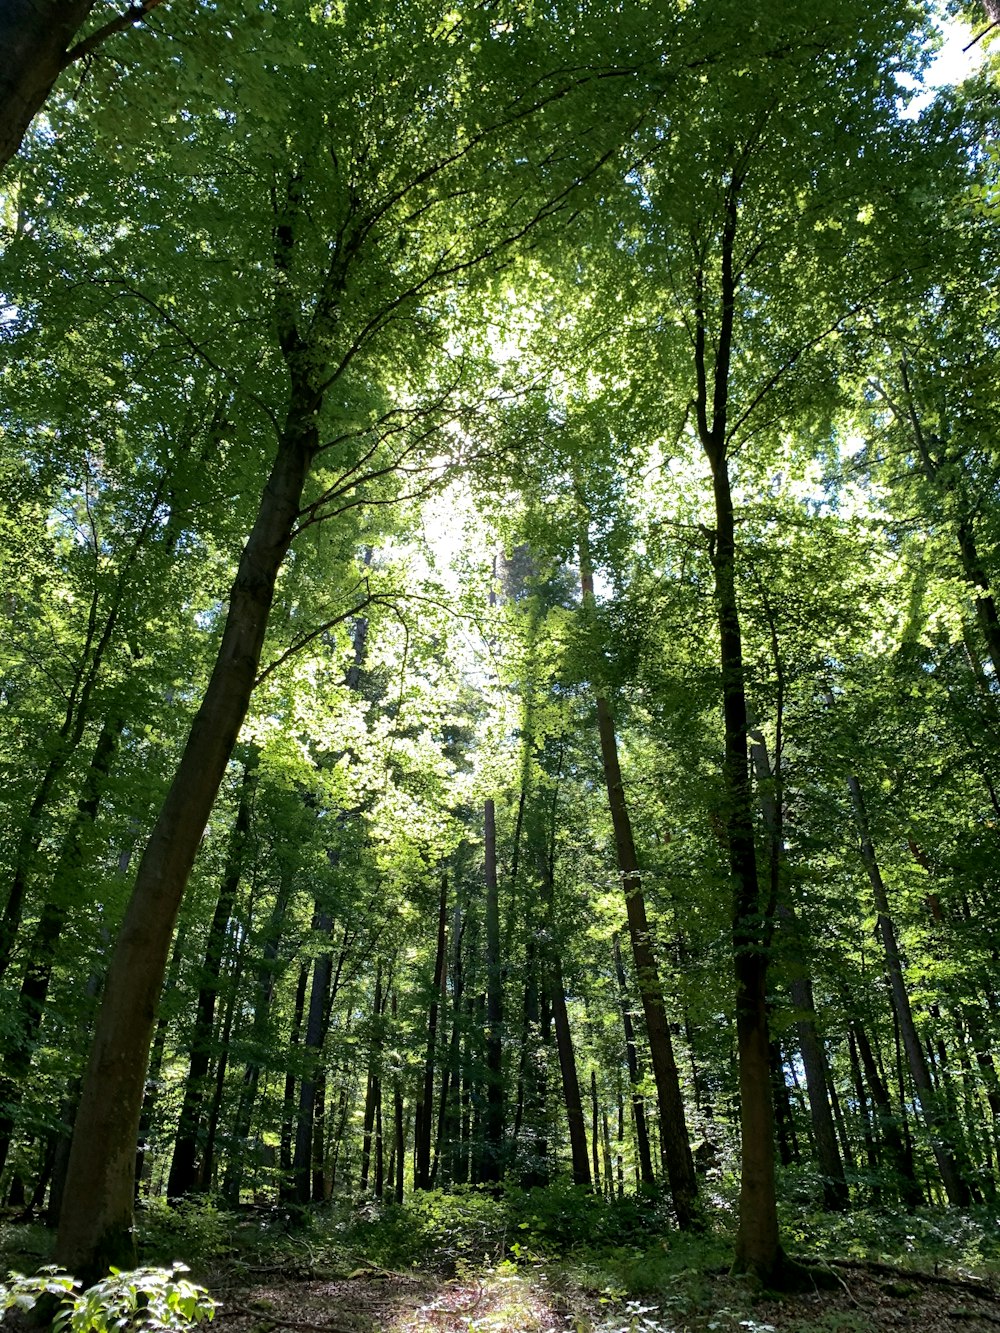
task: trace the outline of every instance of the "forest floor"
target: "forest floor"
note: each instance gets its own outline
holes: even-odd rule
[[[1000,1223],[994,1210],[922,1210],[916,1214],[855,1212],[835,1216],[786,1205],[782,1222],[789,1250],[808,1262],[817,1279],[815,1288],[780,1297],[730,1275],[732,1208],[715,1207],[704,1235],[678,1234],[662,1201],[629,1197],[610,1201],[555,1185],[528,1193],[506,1190],[500,1198],[476,1191],[412,1195],[404,1208],[327,1204],[294,1218],[263,1207],[226,1213],[207,1200],[169,1209],[164,1202],[147,1202],[138,1215],[142,1263],[153,1266],[181,1259],[217,1302],[216,1333],[602,1333],[994,1333],[1000,1326]],[[0,1216],[0,1269],[31,1273],[46,1264],[53,1237],[42,1226]]]
[[[221,1333],[383,1333],[871,1333],[991,1331],[1000,1326],[1000,1302],[990,1285],[890,1270],[873,1271],[860,1264],[837,1270],[835,1286],[792,1296],[754,1295],[744,1283],[719,1274],[705,1279],[699,1299],[629,1299],[626,1292],[612,1296],[551,1280],[543,1268],[502,1265],[466,1269],[456,1276],[364,1270],[336,1280],[274,1274],[238,1282],[234,1274],[220,1275],[212,1287],[222,1306],[215,1317]]]

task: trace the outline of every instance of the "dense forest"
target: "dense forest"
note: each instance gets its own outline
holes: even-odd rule
[[[1000,719],[997,69],[993,4],[940,11],[921,1],[549,0],[319,2],[11,0],[0,18],[0,555],[0,1191],[7,1216],[47,1219],[59,1264],[86,1280],[135,1263],[143,1217],[203,1209],[277,1216],[293,1231],[324,1209],[413,1210],[520,1199],[527,1231],[556,1197],[588,1218],[632,1206],[658,1238],[723,1236],[733,1270],[780,1288],[802,1280],[809,1235],[787,1233],[795,1212],[834,1219],[989,1216],[1000,1198]],[[968,77],[931,86],[942,21],[962,34]]]

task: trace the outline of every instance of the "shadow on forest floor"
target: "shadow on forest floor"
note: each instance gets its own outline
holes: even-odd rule
[[[684,1297],[630,1299],[626,1293],[600,1293],[553,1278],[538,1264],[522,1270],[511,1264],[466,1268],[453,1278],[365,1269],[339,1279],[254,1275],[220,1274],[210,1286],[222,1305],[216,1317],[220,1333],[281,1333],[285,1329],[310,1333],[747,1333],[899,1333],[903,1330],[931,1333],[947,1330],[991,1331],[1000,1326],[1000,1306],[989,1286],[963,1280],[874,1271],[863,1265],[839,1268],[834,1288],[779,1299],[757,1297],[742,1283],[721,1275],[703,1282],[693,1309]]]
[[[138,1219],[143,1264],[165,1264],[182,1259],[218,1302],[217,1333],[568,1333],[944,1333],[991,1333],[1000,1327],[1000,1238],[991,1210],[927,1210],[905,1216],[859,1210],[838,1216],[789,1211],[784,1223],[791,1250],[822,1271],[818,1289],[777,1298],[726,1272],[732,1247],[732,1213],[714,1208],[703,1234],[677,1233],[661,1200],[631,1198],[607,1201],[560,1186],[533,1192],[422,1194],[402,1208],[336,1202],[294,1216],[273,1208],[219,1209],[211,1199],[190,1200],[172,1209],[160,1200],[143,1204]],[[34,1272],[47,1262],[53,1237],[42,1226],[0,1216],[0,1268]]]

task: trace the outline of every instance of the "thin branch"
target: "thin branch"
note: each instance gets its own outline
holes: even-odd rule
[[[359,603],[347,611],[325,622],[309,633],[297,639],[281,654],[256,676],[253,687],[256,688],[290,658],[311,642],[335,626],[355,617],[368,607],[380,599],[380,595],[369,592]],[[369,585],[367,578],[362,582],[367,589]]]
[[[68,50],[61,61],[63,69],[89,55],[110,37],[139,23],[155,8],[160,4],[162,0],[141,0],[140,3],[130,5],[128,9],[107,22],[101,27]]]

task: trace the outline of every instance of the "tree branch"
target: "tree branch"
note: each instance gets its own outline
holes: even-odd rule
[[[128,9],[107,22],[101,27],[68,50],[63,57],[61,68],[64,69],[89,55],[110,37],[139,23],[155,8],[160,4],[162,0],[140,0],[142,2],[130,5]]]

